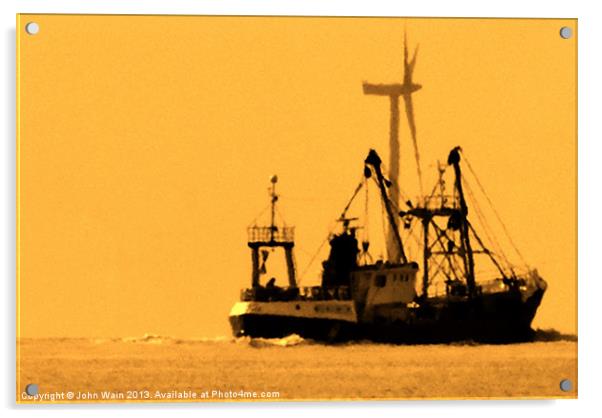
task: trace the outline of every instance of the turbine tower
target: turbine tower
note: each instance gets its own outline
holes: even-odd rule
[[[383,84],[363,83],[363,93],[369,95],[388,96],[390,104],[389,159],[389,179],[393,186],[390,195],[395,207],[399,209],[399,168],[400,156],[399,133],[399,98],[403,96],[407,119],[413,143],[417,169],[420,192],[422,196],[422,174],[420,165],[412,98],[412,94],[421,88],[422,86],[413,82],[412,78],[417,56],[418,48],[416,48],[410,61],[407,43],[407,36],[404,36],[404,70],[403,83]],[[401,255],[395,243],[395,235],[392,230],[387,232],[387,252],[388,260],[396,263],[400,261]],[[397,219],[392,227],[398,229]]]

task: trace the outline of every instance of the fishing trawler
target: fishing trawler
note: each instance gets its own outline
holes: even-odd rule
[[[410,61],[406,45],[404,49],[404,83],[388,85],[364,83],[364,93],[389,96],[391,103],[390,157],[388,173],[384,172],[381,158],[375,150],[370,150],[364,161],[363,177],[338,219],[339,230],[329,236],[330,251],[328,257],[322,264],[321,285],[300,287],[297,282],[294,252],[294,227],[277,224],[275,214],[278,197],[276,192],[277,176],[271,178],[271,216],[269,225],[253,225],[248,228],[248,243],[252,257],[251,287],[241,291],[240,300],[232,308],[229,317],[234,336],[277,338],[293,334],[308,338],[333,342],[360,339],[398,343],[441,343],[466,340],[506,343],[531,340],[533,333],[531,324],[548,285],[533,268],[521,274],[503,256],[502,251],[494,252],[487,247],[470,219],[461,164],[462,156],[461,147],[456,147],[449,152],[446,165],[439,165],[439,179],[430,195],[424,196],[415,203],[407,199],[402,209],[400,205],[398,123],[398,100],[403,97],[414,144],[417,167],[419,163],[411,94],[422,87],[411,82],[416,53]],[[370,253],[370,241],[364,237],[360,242],[357,232],[362,226],[357,224],[358,218],[349,216],[349,210],[362,189],[375,184],[385,217],[387,258],[374,261]],[[278,287],[274,277],[262,284],[262,277],[267,276],[266,264],[269,254],[278,248],[284,251],[288,281],[288,286]],[[400,226],[409,231],[416,229],[420,232],[421,256],[420,264],[407,258]],[[485,256],[495,268],[497,274],[488,280],[478,279],[475,267],[476,256]],[[453,179],[453,192],[446,194],[444,175],[451,168]],[[434,286],[435,282],[443,283],[443,290]]]

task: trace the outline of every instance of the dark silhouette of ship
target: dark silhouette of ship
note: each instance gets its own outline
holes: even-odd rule
[[[240,301],[233,306],[229,318],[235,336],[274,338],[297,334],[303,337],[333,342],[360,339],[398,343],[441,343],[466,340],[500,343],[530,341],[534,334],[531,325],[548,284],[533,269],[521,275],[503,256],[488,249],[470,220],[461,165],[461,150],[458,146],[449,153],[446,166],[439,166],[439,180],[432,192],[415,203],[407,200],[402,210],[399,203],[398,170],[399,153],[398,134],[398,98],[403,95],[413,140],[420,184],[422,188],[411,94],[421,87],[411,81],[416,55],[409,61],[406,46],[404,56],[405,70],[404,83],[398,85],[364,84],[365,94],[389,95],[391,105],[390,168],[385,176],[381,159],[375,150],[370,150],[364,162],[363,178],[339,218],[339,231],[329,237],[330,253],[323,266],[320,286],[298,287],[294,255],[294,227],[277,224],[275,214],[278,197],[276,193],[277,176],[272,177],[270,225],[252,225],[248,230],[248,244],[252,254],[252,276],[251,287],[242,291]],[[358,218],[348,217],[348,211],[362,188],[367,188],[372,182],[376,185],[383,208],[386,228],[387,259],[374,262],[369,252],[369,239],[358,240]],[[283,248],[287,268],[288,286],[276,286],[274,277],[262,285],[261,278],[267,274],[266,263],[272,249]],[[407,258],[400,228],[411,229],[417,225],[420,231],[421,257],[420,264]],[[475,269],[475,255],[485,256],[496,269],[496,275],[488,280],[477,280]],[[447,196],[443,176],[448,167],[453,171],[453,192]],[[444,290],[433,289],[436,278],[443,279]]]

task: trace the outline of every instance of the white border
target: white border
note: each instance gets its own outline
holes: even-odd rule
[[[132,14],[223,14],[286,15],[395,16],[518,17],[550,17],[579,18],[579,319],[579,401],[433,401],[273,404],[221,404],[90,406],[51,406],[43,408],[43,416],[61,416],[72,413],[84,413],[88,416],[105,416],[108,412],[125,411],[134,416],[162,416],[171,411],[196,416],[201,412],[219,415],[243,414],[247,417],[263,417],[267,415],[295,417],[309,414],[330,415],[342,412],[362,418],[373,410],[380,415],[389,416],[407,415],[421,417],[441,416],[452,417],[506,417],[511,414],[526,414],[543,413],[547,417],[590,416],[590,411],[601,410],[596,403],[601,369],[600,321],[602,304],[598,300],[602,296],[600,266],[596,261],[602,235],[599,211],[601,207],[598,179],[602,179],[600,143],[602,139],[600,127],[601,73],[602,15],[596,6],[597,2],[584,0],[532,2],[523,0],[471,1],[466,0],[444,1],[416,0],[412,2],[406,1],[307,0],[301,1],[279,0],[226,0],[218,1],[196,0],[135,0],[127,1],[105,0],[57,0],[45,2],[32,0],[4,0],[0,3],[3,34],[1,45],[2,50],[0,67],[3,96],[0,104],[3,132],[0,151],[2,180],[0,184],[2,235],[0,242],[0,257],[3,272],[1,338],[3,375],[0,381],[0,394],[6,416],[34,414],[39,406],[18,407],[14,405],[15,383],[15,327],[14,323],[15,233],[15,44],[15,13],[109,13]]]

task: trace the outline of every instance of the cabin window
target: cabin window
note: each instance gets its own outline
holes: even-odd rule
[[[386,276],[384,275],[377,275],[375,278],[375,286],[378,287],[385,287],[386,285]]]

